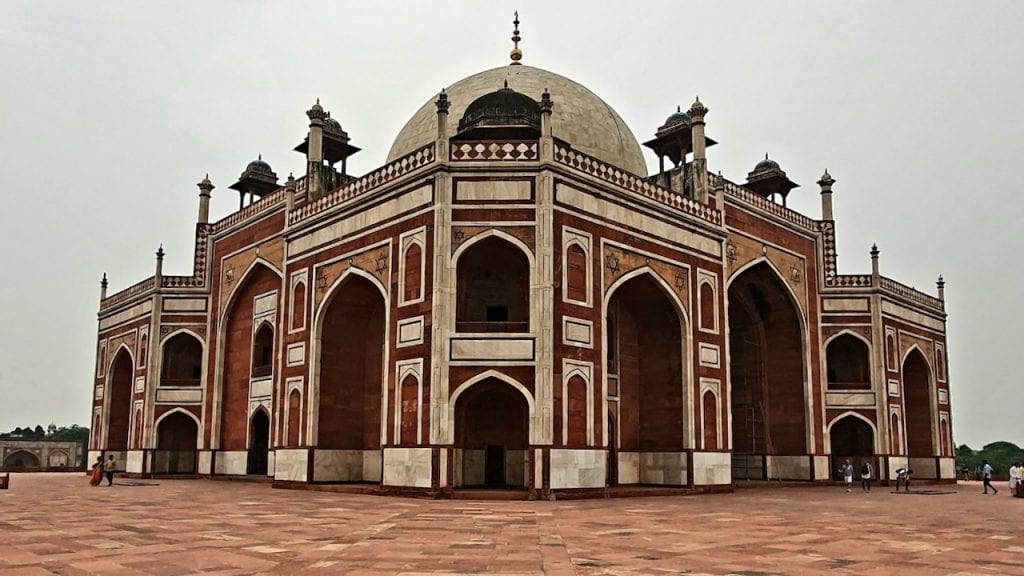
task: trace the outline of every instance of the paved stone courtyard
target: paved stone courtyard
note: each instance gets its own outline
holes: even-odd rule
[[[761,487],[716,495],[552,502],[436,501],[273,489],[267,484],[203,480],[115,480],[114,487],[88,487],[84,474],[12,474],[11,490],[0,491],[0,576],[59,574],[63,575],[296,574],[368,574],[377,575],[474,574],[532,575],[791,574],[1024,574],[1024,499],[1012,499],[1001,486],[999,496],[983,496],[977,483],[932,488],[958,491],[947,495],[896,495],[879,486],[870,494],[829,487]]]

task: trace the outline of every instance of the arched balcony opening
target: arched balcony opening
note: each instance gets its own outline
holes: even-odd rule
[[[460,332],[528,332],[530,325],[530,295],[529,291],[530,265],[528,258],[519,248],[507,241],[496,237],[489,237],[472,245],[458,258],[457,279],[456,329]]]

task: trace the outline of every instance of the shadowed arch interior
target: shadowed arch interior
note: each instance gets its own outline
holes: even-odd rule
[[[762,262],[746,270],[733,280],[728,290],[729,308],[730,380],[732,391],[732,427],[734,455],[756,458],[734,458],[733,468],[734,478],[764,478],[764,469],[760,455],[802,455],[807,453],[807,410],[804,397],[805,374],[800,315],[782,282],[770,266]]]
[[[525,332],[529,330],[530,313],[529,288],[529,259],[518,247],[503,239],[492,236],[470,246],[458,259],[456,320],[458,332]]]
[[[641,274],[630,279],[617,288],[608,303],[606,325],[606,350],[608,354],[609,394],[618,397],[619,451],[643,453],[664,452],[681,453],[685,448],[685,424],[683,415],[685,400],[685,370],[682,352],[683,344],[682,319],[663,287],[649,274]],[[640,457],[639,481],[672,484],[682,482],[682,476],[659,473],[660,482],[645,474],[644,466],[648,459]]]
[[[930,395],[930,370],[923,354],[916,348],[907,355],[903,363],[902,370],[905,399],[906,421],[906,435],[907,455],[911,457],[928,457],[935,456],[932,439],[933,423]]]
[[[249,442],[247,462],[247,473],[251,475],[259,475],[264,476],[268,474],[268,459],[270,424],[267,412],[261,409],[256,409],[251,417],[249,427]]]
[[[871,386],[871,375],[869,353],[869,348],[861,339],[847,333],[838,335],[828,343],[826,352],[827,360],[827,380],[829,389],[840,390],[869,390]]]
[[[525,486],[525,460],[529,436],[528,426],[529,416],[529,407],[523,395],[511,385],[496,378],[489,378],[473,385],[458,397],[455,408],[455,445],[457,452],[456,466],[461,458],[459,485]]]
[[[128,450],[134,369],[131,355],[123,348],[117,352],[108,377],[110,397],[109,406],[109,414],[106,449],[116,451]]]
[[[167,415],[159,422],[157,432],[157,451],[154,457],[154,471],[159,474],[194,474],[198,434],[198,426],[193,418],[179,411]]]
[[[870,424],[855,416],[848,415],[835,422],[830,429],[831,452],[833,459],[833,473],[838,475],[838,468],[844,460],[848,458],[860,469],[859,464],[866,459],[873,464],[874,452],[874,434]]]
[[[203,352],[201,343],[194,335],[182,332],[173,336],[164,344],[160,386],[199,386],[202,370]]]
[[[34,454],[25,450],[18,450],[7,455],[3,462],[3,466],[13,468],[40,468],[40,463],[39,458]]]
[[[366,278],[352,274],[334,292],[323,317],[320,329],[319,360],[319,406],[317,446],[324,449],[375,450],[380,449],[381,419],[381,406],[386,315],[384,299],[377,287]]]

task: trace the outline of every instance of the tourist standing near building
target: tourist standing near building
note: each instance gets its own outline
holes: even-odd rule
[[[851,489],[854,472],[854,469],[849,459],[846,459],[845,463],[841,466],[840,471],[842,473],[846,486],[846,491],[851,493]]]
[[[912,470],[905,467],[901,467],[896,470],[896,492],[899,492],[901,480],[903,482],[906,492],[910,492],[909,485],[909,477]]]
[[[1016,495],[1018,487],[1021,482],[1021,466],[1020,462],[1016,462],[1009,468],[1009,484],[1011,495]]]
[[[110,455],[108,459],[103,468],[106,478],[108,482],[108,486],[112,486],[112,482],[114,475],[116,463],[113,455]]]
[[[983,485],[983,494],[987,494],[990,487],[994,494],[998,494],[998,490],[993,486],[992,487],[991,482],[992,468],[988,461],[989,460],[984,460],[982,469]]]
[[[861,487],[864,492],[871,492],[871,480],[873,473],[872,467],[868,461],[864,460],[862,463],[861,472]]]

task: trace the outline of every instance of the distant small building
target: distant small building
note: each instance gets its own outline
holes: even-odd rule
[[[80,469],[83,465],[83,446],[81,442],[67,441],[52,441],[44,439],[20,440],[0,439],[0,456],[2,456],[0,470],[8,471],[29,470]]]

